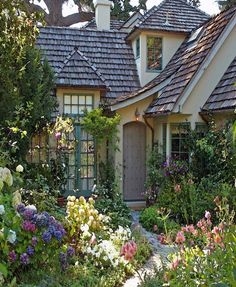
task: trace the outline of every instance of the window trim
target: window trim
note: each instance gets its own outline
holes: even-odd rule
[[[141,50],[140,41],[141,43],[140,39],[140,35],[136,40],[135,43],[135,57],[136,59],[140,58]],[[139,46],[137,44],[138,42],[139,44]],[[139,48],[139,49],[138,51],[138,46]]]
[[[160,72],[163,70],[163,48],[164,44],[163,37],[161,36],[151,35],[147,35],[146,38],[146,72],[151,73],[149,72],[153,73]],[[158,69],[152,69],[148,68],[148,38],[156,38],[161,40],[161,48],[162,54],[160,63],[161,65],[162,66]]]
[[[63,115],[66,115],[73,118],[74,117],[79,116],[83,116],[83,114],[79,113],[79,106],[83,106],[79,104],[79,100],[76,106],[78,107],[78,113],[74,114],[75,113],[65,113],[65,106],[69,106],[71,107],[73,106],[72,102],[72,98],[73,96],[77,96],[78,97],[78,101],[80,96],[85,96],[85,105],[84,103],[85,109],[87,105],[86,102],[86,98],[87,96],[91,96],[92,97],[92,101],[91,106],[90,104],[88,105],[89,107],[90,105],[92,111],[94,108],[94,97],[95,97],[94,93],[83,93],[85,92],[77,93],[73,93],[67,92],[69,93],[63,93],[63,108],[62,106],[63,111]],[[70,104],[65,104],[65,96],[70,96]],[[71,111],[71,108],[70,109]]]

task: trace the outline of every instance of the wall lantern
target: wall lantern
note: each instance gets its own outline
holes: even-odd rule
[[[137,121],[139,121],[139,118],[141,114],[140,113],[138,109],[139,108],[136,108],[135,113],[136,122]]]

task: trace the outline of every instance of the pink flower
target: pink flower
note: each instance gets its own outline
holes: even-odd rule
[[[210,221],[211,215],[209,211],[205,211],[205,217],[208,221],[209,219]]]
[[[217,233],[218,235],[220,231],[219,227],[215,226],[212,231],[212,233],[216,235]]]
[[[158,241],[162,244],[165,244],[166,242],[166,238],[164,234],[162,233],[157,236]]]
[[[58,141],[61,137],[61,132],[56,132],[55,135],[55,136]]]
[[[177,184],[176,184],[174,188],[175,192],[177,192],[177,193],[181,191],[181,185]]]
[[[218,235],[220,234],[216,234],[214,237],[214,242],[218,244],[222,242],[222,238]]]
[[[126,243],[122,246],[120,255],[123,256],[124,256],[125,259],[129,261],[132,260],[137,251],[137,246],[135,242],[134,241],[130,241]]]
[[[185,240],[186,240],[184,235],[182,231],[179,231],[177,234],[175,242],[178,244],[183,244],[181,243],[185,242]]]
[[[177,258],[173,260],[171,264],[171,269],[173,270],[177,269],[178,266],[180,262],[181,261]]]

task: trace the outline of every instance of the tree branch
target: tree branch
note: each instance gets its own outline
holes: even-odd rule
[[[25,0],[26,5],[31,13],[34,12],[39,12],[45,14],[45,16],[48,15],[46,11],[40,6],[36,4],[30,3],[30,2],[29,0]]]
[[[75,24],[81,22],[90,21],[94,17],[94,13],[92,12],[78,12],[80,13],[75,13],[62,18],[62,26],[69,26],[73,24]]]

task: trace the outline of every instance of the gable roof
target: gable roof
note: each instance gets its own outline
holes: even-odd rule
[[[107,98],[114,99],[120,96],[131,92],[136,89],[140,88],[139,79],[132,49],[125,41],[126,33],[115,31],[101,31],[86,29],[82,29],[59,27],[40,27],[40,33],[37,39],[37,47],[41,50],[43,55],[47,58],[55,73],[60,75],[65,64],[66,59],[73,51],[76,46],[83,56],[87,58],[92,66],[96,69],[96,73],[99,73],[104,79],[109,87],[109,91],[105,94]],[[70,83],[75,87],[78,87],[78,83],[74,81]]]
[[[181,32],[188,33],[195,29],[201,25],[211,17],[199,9],[190,5],[183,0],[165,0],[157,6],[152,7],[147,13],[145,13],[141,20],[135,27],[132,31],[130,35],[137,29],[142,30],[156,30],[176,32]]]
[[[119,28],[123,25],[124,21],[122,20],[115,19],[111,19],[110,22],[110,29],[113,30],[119,30]],[[93,17],[93,19],[83,26],[83,28],[96,29],[97,29],[97,27],[95,19]]]
[[[64,62],[64,65],[59,70],[56,74],[56,83],[59,87],[60,85],[64,86],[74,86],[83,87],[106,88],[105,80],[102,76],[98,71],[95,66],[92,65],[88,58],[87,58],[75,47],[73,51],[69,55]]]
[[[197,43],[188,45],[187,39],[179,50],[180,52],[182,48],[184,48],[182,53],[177,57],[176,54],[167,67],[167,71],[163,71],[164,75],[173,68],[174,73],[171,76],[171,80],[161,92],[160,96],[151,103],[146,112],[146,114],[150,115],[168,113],[172,112],[174,108],[176,103],[180,98],[183,94],[183,93],[190,83],[195,75],[199,70],[201,66],[208,57],[217,41],[230,21],[236,14],[236,6],[230,9],[221,13],[217,16],[204,25],[204,31]],[[158,83],[161,79],[163,75],[159,75],[154,81]]]
[[[225,73],[213,92],[205,104],[202,109],[202,111],[211,111],[235,109],[236,107],[236,56],[235,58]]]

